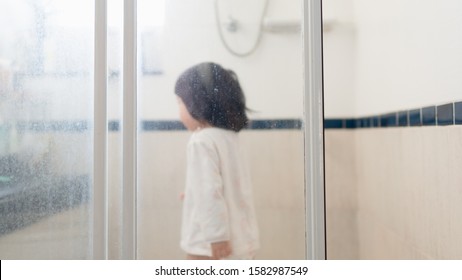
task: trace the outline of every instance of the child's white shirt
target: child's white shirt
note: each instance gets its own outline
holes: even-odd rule
[[[255,214],[250,176],[246,162],[241,159],[242,154],[240,150],[238,134],[234,131],[217,128],[204,128],[193,133],[189,141],[187,149],[187,170],[182,222],[181,247],[185,252],[195,255],[211,256],[211,243],[222,241],[230,241],[233,255],[254,255],[259,246],[258,228]]]

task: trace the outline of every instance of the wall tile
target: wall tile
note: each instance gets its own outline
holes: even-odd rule
[[[343,128],[344,123],[342,119],[325,119],[324,122],[324,128],[327,129],[339,128]]]
[[[380,126],[380,122],[379,117],[372,117],[372,126],[374,127],[378,127]]]
[[[328,130],[325,134],[325,162],[326,184],[326,215],[327,259],[358,259],[359,255],[358,247],[359,245],[356,221],[357,206],[356,175],[355,152],[356,154],[355,135],[355,131],[349,130]]]
[[[451,103],[443,105],[437,106],[437,124],[440,125],[453,125],[454,123],[454,104],[452,103]]]
[[[408,111],[402,111],[398,113],[398,124],[401,128],[403,126],[407,126],[408,124]]]
[[[421,113],[421,109],[414,109],[409,111],[409,122],[410,126],[421,126],[422,124]]]
[[[462,124],[462,102],[456,102],[454,105],[454,112],[455,120],[455,124]]]
[[[388,114],[380,116],[380,126],[383,127],[392,127],[397,126],[397,114],[395,113],[391,113],[389,114]]]
[[[430,106],[428,107],[422,108],[422,123],[425,127],[426,126],[436,125],[436,107],[434,106]]]
[[[356,150],[355,157],[357,180],[358,226],[360,258],[373,259],[462,259],[462,240],[457,236],[462,236],[462,223],[457,217],[462,213],[460,184],[462,177],[460,170],[462,163],[462,127],[456,126],[447,127],[405,128],[391,130],[361,130],[355,131]]]

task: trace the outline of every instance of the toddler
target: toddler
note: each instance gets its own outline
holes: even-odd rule
[[[259,246],[258,230],[253,202],[251,181],[246,163],[241,159],[238,132],[248,124],[246,109],[245,98],[235,73],[214,63],[201,63],[190,68],[181,74],[176,83],[175,90],[178,100],[181,121],[189,131],[193,132],[187,145],[187,166],[186,183],[183,199],[183,208],[181,238],[181,247],[187,254],[187,259],[253,259]]]

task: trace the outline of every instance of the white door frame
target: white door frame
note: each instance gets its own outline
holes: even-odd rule
[[[302,28],[304,63],[304,90],[305,108],[304,117],[305,139],[305,169],[306,211],[306,245],[307,259],[326,259],[325,208],[324,166],[323,95],[323,68],[322,45],[322,0],[303,0],[303,24]]]

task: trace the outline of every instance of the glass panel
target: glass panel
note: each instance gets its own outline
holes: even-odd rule
[[[186,147],[192,132],[185,131],[181,124],[174,89],[177,78],[185,69],[201,62],[213,61],[235,72],[246,96],[251,122],[249,128],[239,133],[240,146],[247,151],[242,154],[249,166],[252,181],[256,213],[259,226],[261,247],[254,258],[261,259],[305,259],[305,244],[304,139],[301,120],[303,113],[303,86],[302,43],[300,34],[301,0],[264,1],[230,0],[183,1],[179,0],[138,0],[138,51],[139,57],[138,88],[139,92],[138,109],[139,122],[138,147],[138,259],[185,259],[186,253],[179,248],[183,204],[179,195],[185,189],[186,171]]]
[[[89,0],[62,1],[56,0],[41,1],[3,0],[0,4],[0,112],[0,259],[85,259],[92,258],[91,196],[92,158],[93,82],[94,2]]]

